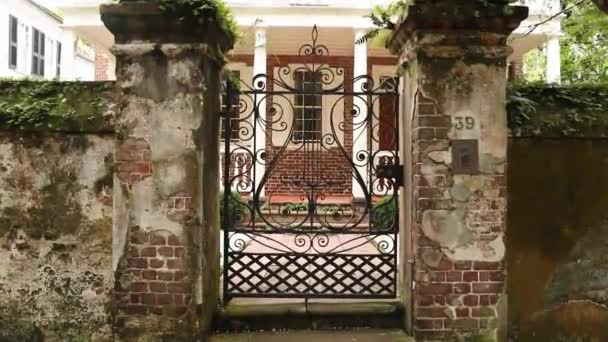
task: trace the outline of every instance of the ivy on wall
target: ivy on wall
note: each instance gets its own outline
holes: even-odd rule
[[[575,137],[608,137],[608,84],[583,84],[559,86],[536,83],[530,84],[513,84],[509,86],[507,102],[508,123],[512,136]]]
[[[34,131],[49,130],[72,132],[113,132],[112,121],[112,116],[109,109],[112,104],[108,93],[112,86],[112,82],[92,82],[86,83],[76,82],[0,80],[0,129],[11,130],[30,130]]]

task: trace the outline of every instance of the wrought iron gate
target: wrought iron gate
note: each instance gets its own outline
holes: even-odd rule
[[[312,42],[301,47],[299,53],[301,64],[276,66],[271,75],[256,75],[250,84],[227,79],[223,100],[223,183],[222,222],[224,242],[223,253],[223,288],[225,301],[235,297],[391,298],[396,296],[398,212],[397,207],[399,153],[398,148],[398,93],[397,78],[386,77],[375,83],[371,76],[349,77],[343,67],[327,64],[328,48],[318,43],[318,32],[316,25],[312,32]]]

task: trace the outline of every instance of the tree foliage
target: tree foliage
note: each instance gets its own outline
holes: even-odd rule
[[[608,82],[608,16],[604,14],[590,1],[584,1],[570,11],[562,22],[562,30],[564,34],[561,39],[562,81],[566,83],[593,82]],[[562,6],[567,8],[578,1],[572,0],[562,0]]]

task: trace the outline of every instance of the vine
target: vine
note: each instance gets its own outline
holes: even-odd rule
[[[30,81],[0,80],[0,129],[35,130],[50,130],[83,132],[87,131],[99,132],[112,131],[112,116],[108,109],[110,105],[108,93],[113,83],[94,83],[43,81]]]
[[[508,123],[512,135],[519,136],[568,137],[608,137],[608,84],[588,84],[566,85],[562,86],[532,83],[524,84],[511,84],[508,89],[507,107]]]

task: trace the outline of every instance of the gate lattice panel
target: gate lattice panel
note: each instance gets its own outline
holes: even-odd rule
[[[397,204],[398,185],[392,167],[399,164],[398,137],[398,78],[388,77],[375,84],[373,78],[367,75],[349,79],[342,68],[331,67],[324,62],[329,53],[327,47],[318,43],[318,31],[315,25],[312,34],[312,42],[301,47],[298,54],[308,63],[281,66],[270,75],[256,75],[249,86],[243,81],[237,86],[233,80],[226,81],[223,116],[224,141],[223,176],[223,210],[224,258],[223,287],[225,301],[237,297],[370,298],[392,298],[396,296],[398,215]],[[288,194],[274,189],[289,189]]]

